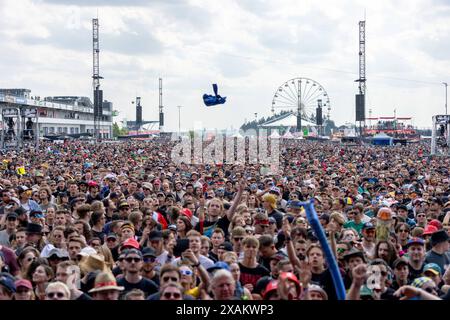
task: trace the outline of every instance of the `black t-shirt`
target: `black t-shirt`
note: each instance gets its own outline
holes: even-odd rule
[[[391,288],[387,288],[387,289],[382,295],[381,293],[380,299],[383,300],[399,300],[399,298],[395,297],[394,294],[395,290]]]
[[[414,269],[411,265],[408,264],[409,272],[408,278],[408,282],[412,282],[415,279],[421,277],[423,273],[423,269],[424,265],[422,264],[421,268],[418,270]]]
[[[218,261],[218,255],[211,251],[209,251],[209,255],[208,257],[212,260],[213,260],[214,263]]]
[[[120,267],[117,266],[113,268],[112,271],[113,274],[116,278],[117,276],[122,274],[122,269],[121,271]]]
[[[203,234],[211,238],[213,232],[215,228],[220,228],[224,231],[226,239],[228,236],[228,230],[230,222],[227,217],[226,215],[221,218],[217,219],[219,220],[213,222],[205,220],[203,223]],[[195,230],[200,231],[200,223],[197,223]]]
[[[144,278],[143,278],[137,283],[129,283],[124,277],[121,278],[117,280],[117,285],[120,286],[124,286],[124,291],[122,292],[122,296],[133,289],[138,289],[142,290],[145,294],[146,297],[154,293],[158,292],[158,286],[156,283],[151,280]]]
[[[270,275],[270,271],[262,265],[258,264],[256,268],[248,268],[239,263],[239,265],[241,273],[240,277],[240,281],[242,285],[243,286],[250,283],[251,284],[255,287],[258,280],[261,278],[265,276],[269,276]]]
[[[77,299],[74,300],[83,301],[93,300],[90,296],[85,293],[81,294]]]
[[[104,243],[104,237],[107,235],[102,231],[99,232],[92,229],[91,228],[91,233],[93,238],[96,237],[98,237],[100,239],[102,244]]]
[[[319,274],[312,273],[311,282],[318,285],[323,288],[326,292],[329,300],[337,300],[336,292],[334,286],[333,280],[330,272],[328,268],[326,270]]]
[[[260,261],[259,261],[264,267],[270,271],[270,265],[271,257],[266,258],[262,257],[260,257]],[[277,251],[276,253],[277,255],[281,255],[285,257],[285,259],[288,259],[288,256],[282,251]]]

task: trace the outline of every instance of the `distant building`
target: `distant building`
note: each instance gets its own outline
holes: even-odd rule
[[[31,90],[27,89],[0,89],[0,108],[17,108],[21,109],[36,108],[38,116],[37,127],[40,136],[67,134],[94,133],[94,109],[93,104],[88,97],[76,96],[55,96],[43,98],[31,95]],[[102,103],[103,109],[102,116],[98,123],[99,131],[100,138],[112,138],[112,102],[106,101]],[[36,124],[34,124],[34,130],[36,130]]]

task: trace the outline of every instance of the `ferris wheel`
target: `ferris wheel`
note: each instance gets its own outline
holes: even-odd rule
[[[329,120],[331,108],[329,97],[324,87],[316,81],[308,78],[297,77],[287,81],[280,86],[275,93],[272,102],[272,107],[271,111],[274,113],[276,109],[283,109],[292,111],[297,114],[300,105],[301,118],[307,121],[315,122],[316,112],[316,108],[320,105],[323,109],[323,120]]]

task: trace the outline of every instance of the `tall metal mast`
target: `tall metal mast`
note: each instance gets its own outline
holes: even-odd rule
[[[365,49],[365,21],[359,21],[359,79],[355,81],[359,83],[359,94],[356,98],[357,103],[356,110],[356,121],[359,121],[360,131],[360,135],[362,135],[362,130],[361,123],[364,122],[365,127],[365,104],[366,82],[366,72]]]
[[[162,78],[159,78],[159,131],[162,132],[164,127],[164,115],[163,111],[162,92]]]
[[[100,53],[99,44],[99,27],[98,18],[92,19],[93,33],[93,82],[94,104],[94,137],[99,139],[99,131],[100,123],[102,115],[102,105],[103,101],[102,90],[100,90],[100,79],[104,78],[100,76],[99,67],[99,51]]]

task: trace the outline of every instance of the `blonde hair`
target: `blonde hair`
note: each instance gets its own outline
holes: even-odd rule
[[[61,288],[64,292],[64,294],[69,301],[70,299],[70,291],[68,287],[65,283],[58,281],[55,282],[53,282],[49,283],[45,291],[45,292],[47,295],[50,290],[50,289],[57,288]]]
[[[101,245],[103,246],[98,247],[98,249],[97,250],[100,255],[104,257],[105,263],[108,268],[112,270],[114,266],[114,260],[111,251],[107,246],[106,244]]]

